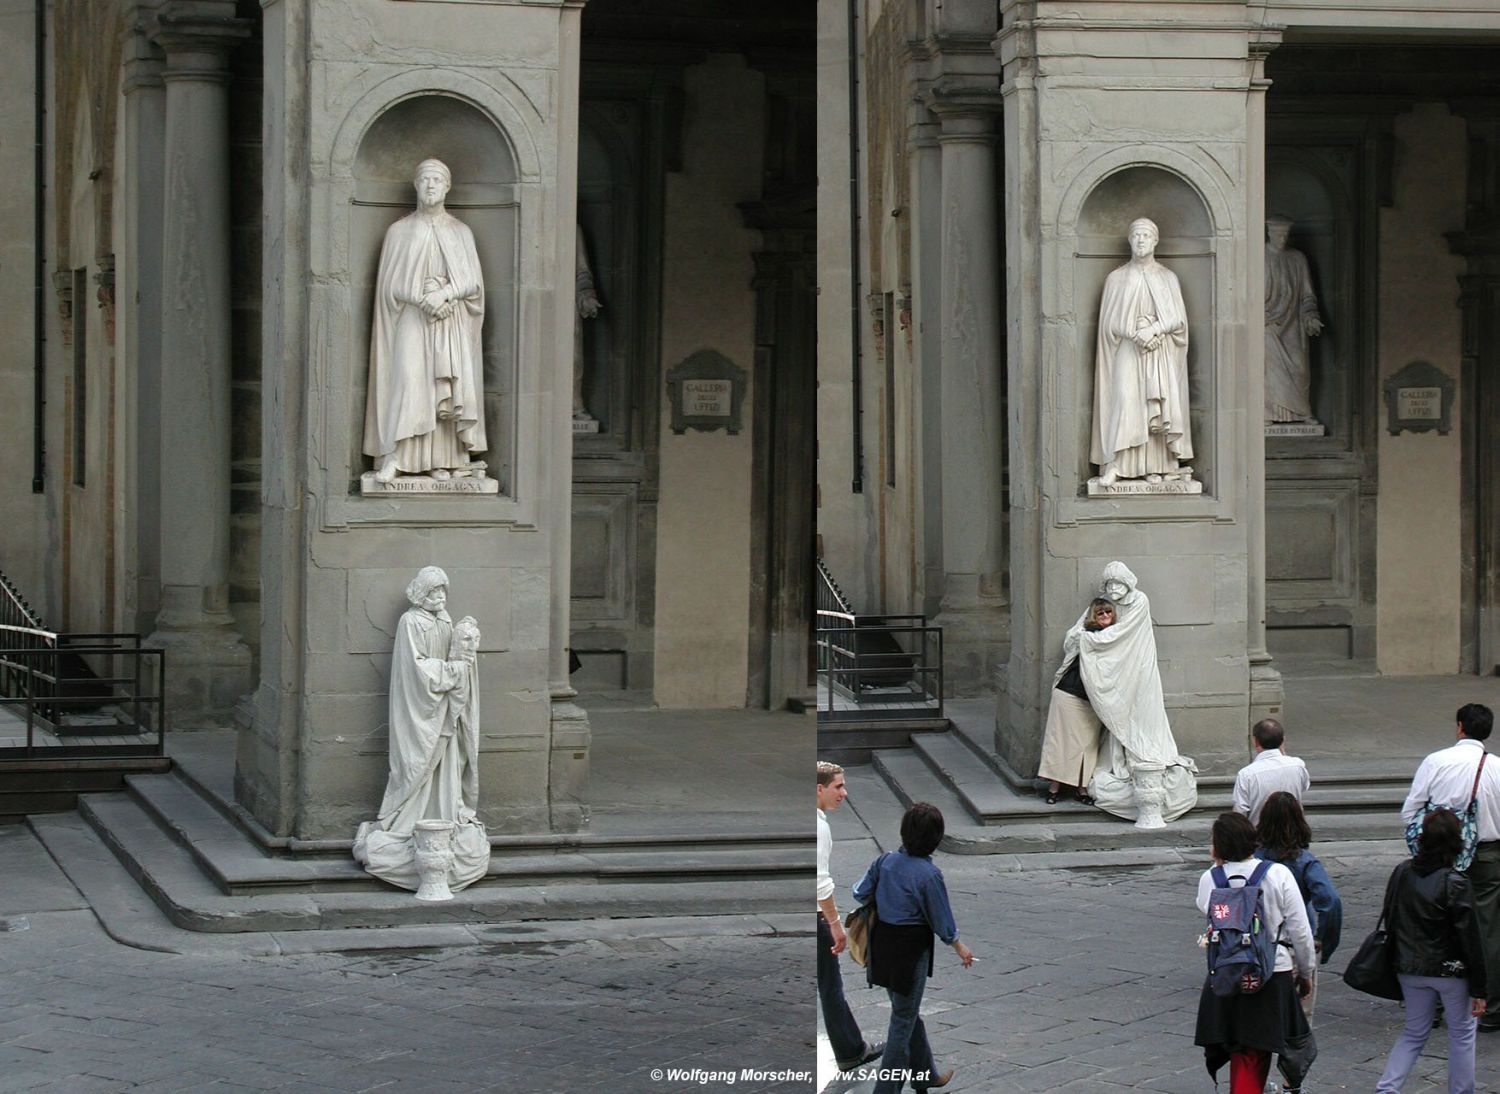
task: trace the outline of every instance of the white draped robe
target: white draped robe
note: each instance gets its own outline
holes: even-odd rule
[[[1304,325],[1307,318],[1318,319],[1317,302],[1307,261],[1301,252],[1288,248],[1278,249],[1267,246],[1265,258],[1265,420],[1275,422],[1311,420],[1309,342]]]

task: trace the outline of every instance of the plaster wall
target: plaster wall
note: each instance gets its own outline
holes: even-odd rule
[[[1377,663],[1382,674],[1451,674],[1459,669],[1460,543],[1460,404],[1467,393],[1457,390],[1452,415],[1453,429],[1444,437],[1435,432],[1388,434],[1383,400],[1379,436],[1380,491],[1377,512]],[[1442,233],[1463,229],[1465,209],[1465,124],[1442,104],[1428,103],[1395,119],[1396,154],[1394,204],[1380,213],[1380,271],[1379,369],[1381,381],[1414,360],[1428,361],[1457,382],[1461,349],[1461,313],[1455,302],[1465,260],[1451,253]]]
[[[0,465],[8,470],[0,479],[0,568],[33,605],[45,605],[49,590],[46,543],[46,495],[31,493],[32,468],[34,375],[34,211],[37,194],[31,185],[11,185],[0,190],[0,348],[0,405],[5,408],[5,428],[0,430]],[[34,133],[31,106],[35,87],[34,50],[35,0],[0,0],[0,97],[16,107],[0,115],[0,177],[12,180],[33,178]],[[55,298],[47,286],[41,304],[55,311]]]
[[[761,189],[764,80],[737,55],[717,55],[684,73],[683,171],[669,176],[665,197],[661,401],[661,487],[658,520],[654,698],[663,708],[732,708],[746,705],[749,654],[751,477],[753,392],[746,392],[742,430],[732,437],[726,431],[671,433],[665,372],[699,349],[713,348],[748,372],[754,355],[755,305],[752,256],[759,234],[745,228],[736,204],[757,199]],[[722,125],[724,118],[744,119],[742,124]]]
[[[857,609],[869,610],[871,603],[864,556],[869,539],[866,499],[851,489],[856,469],[852,420],[855,408],[851,322],[852,271],[858,268],[850,251],[849,48],[846,5],[818,3],[816,71],[817,87],[817,255],[817,469],[817,533],[823,558]],[[866,437],[872,427],[866,415]]]

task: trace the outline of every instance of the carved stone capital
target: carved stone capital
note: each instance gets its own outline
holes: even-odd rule
[[[952,87],[939,84],[932,87],[927,94],[927,108],[937,119],[940,126],[939,142],[966,141],[989,143],[996,139],[997,123],[1003,110],[1003,98],[999,87]]]
[[[228,53],[251,34],[251,21],[235,17],[233,0],[168,0],[156,12],[154,41],[165,53],[164,80],[224,81],[228,79]]]

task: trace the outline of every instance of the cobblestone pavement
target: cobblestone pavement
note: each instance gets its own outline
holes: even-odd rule
[[[964,970],[951,950],[940,948],[922,1010],[939,1068],[957,1067],[952,1091],[1204,1094],[1215,1089],[1191,1040],[1205,960],[1194,942],[1202,924],[1193,902],[1201,866],[1144,867],[1000,874],[981,856],[939,855],[960,930],[978,957],[972,970]],[[1403,853],[1400,842],[1316,846],[1346,902],[1344,937],[1331,963],[1323,967],[1313,1024],[1321,1053],[1304,1087],[1308,1092],[1373,1090],[1401,1022],[1400,1005],[1353,993],[1338,976],[1377,918],[1385,880]],[[841,910],[853,906],[848,890],[878,850],[847,807],[830,818],[835,833],[834,870]],[[848,997],[868,1040],[883,1040],[890,1009],[883,989],[865,988],[862,969],[844,963]],[[1405,1089],[1413,1094],[1445,1090],[1446,1032],[1437,1030]],[[818,1087],[829,1094],[869,1091],[874,1081],[838,1077],[820,1028]],[[1480,1091],[1500,1090],[1500,1034],[1480,1034],[1477,1067]],[[1227,1089],[1227,1069],[1220,1072],[1220,1090]]]
[[[733,1068],[735,1091],[807,1091],[811,1088],[815,1006],[808,979],[807,938],[700,937],[414,951],[248,958],[184,956],[127,948],[110,940],[60,873],[23,889],[12,877],[0,880],[0,1093],[61,1094],[254,1091],[351,1092],[601,1091],[652,1094],[722,1088],[703,1073]],[[651,1079],[655,1069],[687,1069],[687,1076]],[[774,1073],[803,1071],[800,1082]],[[743,1078],[741,1068],[766,1073]]]

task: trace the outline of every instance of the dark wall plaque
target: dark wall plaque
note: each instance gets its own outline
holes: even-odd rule
[[[1451,426],[1451,412],[1455,389],[1455,382],[1438,368],[1425,361],[1413,361],[1383,382],[1383,389],[1390,434],[1397,435],[1404,431],[1421,432],[1435,430],[1441,435],[1449,433]]]
[[[715,350],[699,350],[668,372],[667,381],[672,418],[670,425],[674,434],[683,434],[688,428],[707,432],[723,428],[731,435],[740,433],[747,373]]]

